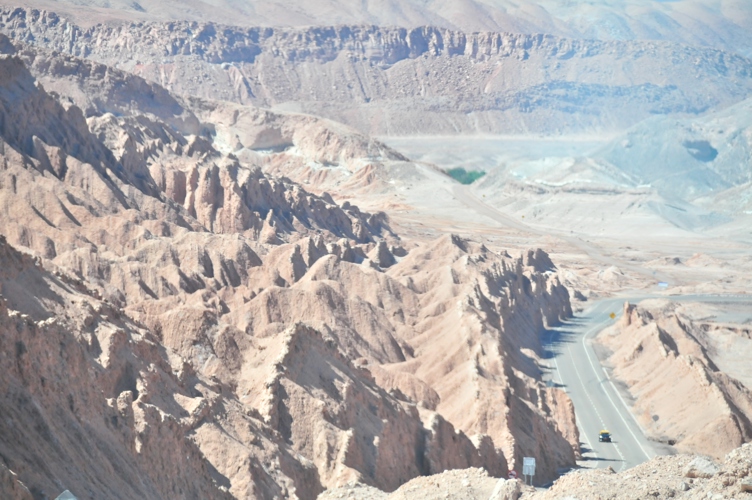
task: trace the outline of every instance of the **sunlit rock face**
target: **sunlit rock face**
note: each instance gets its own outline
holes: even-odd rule
[[[346,123],[363,132],[384,135],[471,133],[556,133],[617,131],[655,114],[696,114],[733,104],[748,96],[752,87],[752,62],[737,53],[661,40],[647,41],[630,37],[600,40],[492,31],[473,32],[441,27],[394,28],[360,24],[331,27],[283,28],[245,28],[194,22],[111,24],[82,28],[51,13],[28,10],[4,11],[3,31],[12,38],[123,68],[178,93],[313,114]],[[256,147],[282,145],[272,134]]]
[[[349,201],[338,204],[329,193],[314,194],[290,179],[263,172],[264,160],[252,155],[243,159],[216,149],[206,116],[224,116],[214,101],[182,100],[155,84],[96,63],[19,45],[7,47],[0,59],[1,176],[0,181],[0,326],[8,355],[2,381],[11,411],[0,444],[7,458],[3,493],[16,497],[59,494],[61,488],[127,498],[230,498],[315,497],[321,491],[356,481],[391,492],[414,477],[477,466],[498,478],[528,453],[544,454],[539,474],[552,479],[560,467],[574,465],[577,435],[572,404],[563,391],[545,386],[520,349],[539,349],[537,331],[571,315],[568,291],[561,285],[549,255],[538,249],[516,259],[455,235],[404,244],[385,213],[362,210]],[[317,151],[317,139],[307,143],[303,130],[324,134],[327,144],[353,145],[337,162],[353,167],[378,147],[383,161],[407,163],[405,158],[345,127],[308,117],[301,119],[257,111],[260,125],[278,122],[303,148],[298,157]],[[153,92],[154,99],[128,101],[119,83]],[[117,115],[99,98],[118,87]],[[63,94],[46,92],[25,63],[38,75]],[[86,70],[67,81],[64,66]],[[90,106],[86,115],[74,102]]]

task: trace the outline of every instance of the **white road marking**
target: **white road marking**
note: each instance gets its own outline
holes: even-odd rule
[[[595,454],[596,458],[598,455],[587,436],[587,433],[583,431],[582,436],[583,437],[591,452]],[[578,416],[575,413],[576,419],[576,424],[577,424],[579,428],[584,429],[584,427],[581,423]]]
[[[579,428],[584,430],[583,431],[581,434],[585,441],[590,451],[598,458],[598,455],[592,444],[587,436],[587,433],[584,431],[585,427],[581,424],[579,417],[575,411],[576,424]],[[558,376],[559,381],[564,387],[564,392],[569,393],[565,384],[564,385],[556,355],[554,355],[553,358],[556,372]],[[549,335],[549,343],[552,344],[553,342],[553,331]]]
[[[599,412],[586,387],[576,363],[572,363],[584,392],[594,411],[600,421],[602,429],[606,427],[605,423]],[[622,460],[622,464],[619,471],[622,471],[626,465],[626,459],[619,447],[615,442],[613,445]],[[571,359],[573,359],[571,352],[571,346],[568,346],[568,351]],[[590,445],[591,448],[595,453],[595,449]],[[597,372],[594,373],[597,380]],[[586,434],[586,433],[583,428],[583,433]],[[596,451],[596,458],[598,455]]]
[[[617,406],[605,388],[604,387],[604,392],[619,416],[648,460],[652,458],[652,457],[645,449],[642,445],[621,411]],[[606,322],[602,322],[594,327],[585,334],[582,339],[582,344],[587,357],[596,376],[598,373],[589,351],[588,347],[586,344],[587,337],[595,330],[602,327]],[[630,415],[632,415],[627,406],[625,404],[625,408]]]
[[[493,220],[502,225],[535,235],[552,236],[562,240],[580,250],[591,259],[612,265],[616,265],[622,268],[645,276],[652,281],[670,281],[667,277],[650,270],[622,261],[610,257],[600,250],[594,245],[581,239],[557,232],[551,228],[545,227],[535,228],[522,223],[491,206],[479,198],[466,186],[452,186],[453,197],[478,213]],[[660,297],[675,300],[687,299],[707,302],[709,297],[721,297],[725,299],[730,297],[743,298],[745,303],[750,300],[750,296],[745,294],[736,295],[714,294],[715,295],[675,296],[660,295]],[[605,384],[601,384],[611,404],[627,427],[640,448],[647,458],[651,458],[650,454],[646,451],[610,395]],[[623,409],[627,411],[638,428],[645,436],[645,431],[631,411],[631,407],[624,400],[604,368],[606,378],[623,405]],[[583,347],[597,378],[598,374],[589,352],[585,341],[587,336],[595,330],[593,328],[583,336]],[[603,301],[593,306],[592,311],[597,311],[611,301]],[[563,383],[556,356],[554,360],[559,379]],[[625,300],[640,300],[650,297],[646,295],[639,297],[632,297]],[[577,364],[573,360],[573,364],[582,385],[582,379],[577,368]],[[589,394],[585,390],[592,407],[597,410]],[[587,441],[587,435],[583,431],[583,435]],[[620,456],[624,457],[616,445]],[[576,424],[581,427],[579,419]],[[598,416],[602,423],[602,418]]]

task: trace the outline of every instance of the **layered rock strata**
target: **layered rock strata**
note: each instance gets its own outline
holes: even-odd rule
[[[342,121],[364,131],[385,135],[470,132],[549,132],[622,129],[656,113],[694,114],[737,102],[749,95],[752,84],[752,63],[744,57],[717,50],[691,47],[665,42],[575,40],[543,35],[522,35],[506,33],[468,33],[430,27],[408,29],[361,26],[294,28],[239,28],[196,22],[112,24],[81,28],[50,12],[30,9],[5,9],[0,16],[0,29],[14,39],[120,67],[181,94],[264,106],[280,106]]]

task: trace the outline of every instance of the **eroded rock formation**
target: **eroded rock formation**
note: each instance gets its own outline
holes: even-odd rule
[[[110,24],[81,28],[50,12],[31,9],[4,9],[0,15],[0,29],[12,38],[118,67],[165,86],[178,94],[301,111],[347,123],[363,131],[385,135],[470,132],[487,133],[535,131],[548,132],[621,129],[656,113],[696,114],[712,108],[737,102],[747,96],[752,86],[752,63],[741,56],[717,50],[692,47],[667,42],[575,40],[551,36],[485,32],[465,33],[443,28],[425,27],[408,29],[362,26],[291,28],[241,28],[194,22]]]
[[[743,383],[718,368],[709,352],[713,350],[707,326],[693,321],[683,314],[678,305],[665,301],[652,301],[637,305],[625,304],[622,320],[616,325],[602,333],[598,338],[610,351],[608,362],[612,365],[614,376],[625,382],[635,399],[634,410],[642,425],[653,438],[675,446],[678,450],[689,453],[700,453],[719,458],[752,438],[752,393]],[[736,334],[749,335],[748,331],[743,328]]]
[[[0,439],[3,495],[58,495],[64,488],[83,496],[130,498],[313,498],[324,489],[356,481],[390,491],[417,476],[458,468],[481,467],[499,477],[525,453],[543,453],[540,476],[554,478],[558,467],[573,464],[578,439],[571,404],[563,392],[543,385],[535,358],[540,327],[571,314],[568,297],[543,251],[513,258],[454,235],[413,243],[405,252],[384,213],[366,213],[348,201],[338,205],[329,194],[314,195],[295,182],[263,172],[253,161],[220,152],[206,135],[207,114],[140,80],[129,83],[148,90],[166,107],[141,115],[151,100],[123,105],[115,115],[90,98],[124,74],[102,66],[6,43],[0,60],[0,293],[5,405],[9,410]],[[89,68],[70,87],[52,67]],[[28,70],[27,63],[58,90],[49,94]],[[346,161],[362,161],[358,153],[366,142],[359,142]],[[286,121],[290,131],[314,121]],[[344,144],[331,127],[332,144]]]

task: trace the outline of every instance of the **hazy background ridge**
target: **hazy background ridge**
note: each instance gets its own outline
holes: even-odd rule
[[[68,15],[79,24],[88,25],[115,19],[138,20],[184,20],[209,21],[248,26],[296,26],[354,24],[411,27],[430,25],[468,31],[502,31],[520,33],[544,33],[576,38],[612,40],[664,40],[718,48],[746,55],[752,54],[752,3],[742,0],[594,0],[584,1],[562,0],[521,1],[503,0],[399,0],[367,0],[355,2],[344,0],[317,0],[302,2],[287,0],[218,0],[214,2],[190,1],[130,0],[32,0],[22,3],[26,7],[44,8]],[[17,6],[18,2],[4,0],[2,5]]]

